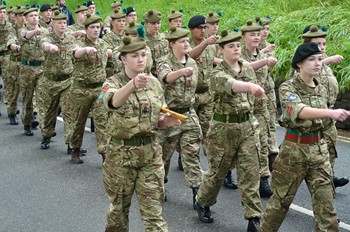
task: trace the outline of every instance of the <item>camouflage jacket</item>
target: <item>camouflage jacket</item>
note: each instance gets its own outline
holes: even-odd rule
[[[169,52],[168,42],[165,38],[163,34],[158,34],[158,36],[154,37],[150,35],[147,32],[146,41],[146,42],[151,51],[153,63],[151,71],[154,74],[156,74],[156,62],[164,56],[168,54]]]
[[[313,88],[306,85],[300,77],[299,72],[291,79],[286,81],[280,86],[279,91],[279,98],[280,98],[282,114],[279,120],[280,125],[288,129],[296,130],[296,131],[304,133],[309,133],[319,131],[323,129],[323,124],[325,121],[329,121],[329,119],[325,120],[317,119],[311,120],[307,120],[299,119],[298,116],[301,111],[304,107],[309,107],[323,109],[327,109],[327,95],[324,94],[326,90],[324,86],[322,85],[315,79],[314,80],[316,87]]]
[[[45,28],[41,27],[42,33],[39,35],[35,35],[31,38],[29,39],[25,38],[27,32],[34,30],[28,25],[20,31],[20,35],[19,40],[21,44],[22,58],[22,59],[39,61],[43,61],[44,59],[44,53],[40,45],[40,41],[44,36],[48,34],[48,30]]]
[[[105,35],[104,35],[102,39],[107,43],[110,49],[113,49],[117,47],[121,44],[123,39],[125,35],[124,31],[123,34],[124,35],[119,36],[121,35],[116,35],[112,30],[111,32]]]
[[[7,43],[7,47],[13,44],[19,45],[20,44],[19,39],[20,31],[25,27],[18,27],[18,25],[16,24],[13,25],[13,30],[11,32],[8,37]],[[11,51],[10,55],[16,58],[22,57],[21,56],[21,52],[19,51]]]
[[[226,115],[238,115],[246,113],[253,112],[254,102],[254,96],[249,93],[232,93],[232,85],[236,79],[237,80],[248,82],[256,83],[256,77],[254,71],[250,65],[245,62],[239,61],[242,70],[238,73],[234,70],[224,61],[216,67],[213,72],[210,89],[214,97],[214,113]]]
[[[13,25],[7,21],[6,20],[4,24],[0,24],[0,52],[4,52],[8,50],[7,46],[7,42],[9,35],[9,34],[13,32]]]
[[[158,120],[160,116],[160,107],[165,105],[164,92],[158,80],[154,77],[149,77],[147,87],[138,89],[132,93],[130,95],[125,103],[121,107],[115,108],[111,106],[110,101],[116,91],[126,85],[130,80],[128,76],[126,75],[124,70],[107,79],[103,85],[103,91],[100,96],[108,110],[107,134],[122,139],[128,139],[137,135],[156,135],[157,133]]]
[[[326,88],[326,93],[324,93],[328,95],[328,108],[333,108],[337,98],[337,96],[339,92],[339,88],[337,80],[332,71],[331,68],[326,65],[323,65],[320,75],[319,74],[316,78],[319,82],[321,84]]]
[[[39,19],[39,25],[44,28],[48,29],[53,26],[52,25],[53,20],[51,18],[49,23],[48,23],[44,21],[42,17]]]
[[[158,78],[164,86],[165,98],[167,105],[171,108],[185,108],[190,107],[194,104],[195,100],[195,91],[197,86],[198,76],[198,69],[196,63],[192,58],[188,57],[187,58],[186,64],[180,63],[171,51],[167,56],[163,57],[157,65]],[[174,83],[166,83],[165,79],[169,72],[176,71],[186,67],[192,67],[194,71],[192,76],[188,77],[181,77],[177,79]]]

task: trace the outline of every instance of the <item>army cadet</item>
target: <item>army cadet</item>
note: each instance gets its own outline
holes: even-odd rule
[[[40,16],[39,22],[40,26],[46,28],[50,31],[51,29],[53,13],[52,9],[50,4],[43,4],[40,8],[41,18]]]
[[[126,7],[128,8],[123,8],[123,11],[126,15],[126,24],[129,24],[129,22],[134,21],[136,24],[137,22],[137,15],[136,11],[134,7]]]
[[[95,1],[86,1],[85,4],[86,7],[88,7],[88,14],[92,15],[95,14],[96,14],[96,6],[94,2]]]
[[[332,70],[328,66],[328,64],[335,63],[335,64],[340,63],[343,59],[343,57],[339,55],[336,55],[329,57],[326,56],[326,42],[327,32],[320,29],[315,25],[305,28],[304,31],[305,32],[302,36],[305,42],[313,42],[317,43],[320,47],[322,52],[323,58],[323,64],[320,75],[316,77],[320,84],[324,85],[326,88],[328,96],[328,108],[333,109],[336,101],[339,90],[338,83],[336,78],[333,74]],[[335,187],[341,187],[349,183],[349,179],[344,177],[337,178],[334,174],[334,170],[335,160],[337,157],[336,145],[337,135],[337,129],[335,125],[336,121],[334,120],[328,120],[329,123],[324,126],[323,132],[324,138],[327,143],[328,150],[330,157],[330,161],[332,168],[333,178],[333,182]]]
[[[280,125],[287,129],[285,138],[281,145],[279,154],[274,162],[271,186],[272,184],[273,194],[267,204],[266,209],[263,215],[263,221],[261,227],[261,232],[277,232],[285,217],[297,191],[302,181],[305,180],[306,184],[311,195],[312,201],[313,212],[315,216],[315,231],[339,231],[336,211],[333,205],[334,192],[334,188],[332,184],[332,169],[329,160],[329,155],[325,139],[323,139],[322,131],[328,120],[333,120],[344,121],[350,116],[350,112],[342,109],[333,110],[327,107],[328,100],[327,99],[326,88],[314,77],[320,75],[322,67],[322,53],[317,43],[307,42],[298,47],[292,59],[292,66],[298,73],[291,79],[283,83],[279,89],[279,96],[281,104],[282,114],[279,120]]]
[[[110,15],[109,15],[105,18],[104,23],[104,34],[107,34],[111,32],[111,23],[112,19]],[[115,0],[111,5],[112,11],[112,15],[116,10],[120,12],[122,11],[122,1],[119,1]]]
[[[124,29],[125,25],[125,19],[126,15],[123,11],[115,10],[116,11],[112,14],[110,16],[112,20],[111,23],[112,27],[112,31],[110,33],[106,34],[103,36],[103,40],[108,43],[108,48],[112,50],[120,45],[125,35]],[[115,70],[112,58],[110,58],[107,63],[106,71],[107,73],[107,77],[109,77],[113,75]]]
[[[212,74],[210,89],[214,98],[214,113],[207,136],[204,144],[209,164],[209,168],[204,175],[203,180],[198,191],[196,205],[199,218],[202,222],[209,223],[213,223],[213,218],[209,207],[215,204],[222,184],[227,173],[235,164],[237,168],[238,182],[245,219],[249,220],[247,232],[259,231],[259,222],[262,212],[261,204],[259,194],[259,162],[257,146],[259,142],[258,128],[259,126],[257,119],[253,116],[254,96],[264,95],[264,90],[259,85],[255,84],[256,78],[254,71],[249,64],[240,60],[241,50],[240,44],[241,36],[241,32],[233,32],[229,33],[225,30],[221,32],[221,37],[217,42],[220,46],[224,61],[216,67]]]
[[[22,14],[25,16],[27,24],[20,32],[19,40],[21,45],[22,58],[21,63],[22,64],[20,72],[20,83],[21,93],[23,98],[23,102],[21,119],[24,126],[25,136],[32,136],[33,134],[31,127],[32,122],[34,113],[33,110],[33,96],[37,85],[38,79],[42,77],[43,71],[42,66],[44,59],[44,54],[42,49],[40,46],[40,41],[43,36],[48,33],[47,29],[40,26],[39,23],[39,13],[37,8],[29,8]]]
[[[195,61],[188,56],[189,46],[188,30],[172,26],[166,36],[166,38],[169,42],[170,51],[169,54],[162,58],[157,65],[158,77],[160,81],[164,86],[164,96],[169,109],[181,114],[185,114],[188,118],[181,126],[169,128],[162,134],[162,138],[166,138],[162,141],[163,159],[166,176],[168,175],[170,166],[170,161],[177,144],[179,144],[179,150],[181,154],[185,173],[186,186],[192,188],[193,198],[193,207],[195,207],[195,197],[202,179],[202,172],[200,164],[199,152],[202,135],[198,117],[193,107],[195,100],[195,94],[198,78],[198,69]]]
[[[206,18],[208,28],[207,29],[207,36],[205,37],[209,37],[213,35],[217,35],[218,32],[220,19],[222,14],[221,13],[221,12],[216,13],[212,12],[210,12]]]
[[[171,15],[170,13],[167,18],[168,18],[169,24],[169,28],[173,26],[177,28],[181,28],[182,26],[182,20],[183,10],[181,9],[178,11],[174,11],[176,10],[171,11]]]
[[[9,22],[12,22],[10,23],[15,24],[16,20],[16,16],[14,12],[13,11],[15,8],[12,6],[10,6],[8,12],[7,11],[8,15],[8,18]]]
[[[86,17],[88,9],[87,7],[83,5],[77,4],[74,12],[76,17],[77,22],[76,23],[72,25],[67,27],[67,33],[69,33],[76,38],[84,38],[86,34],[85,28],[84,24],[83,24],[86,19]]]
[[[159,81],[151,75],[143,72],[146,67],[146,42],[140,38],[125,37],[122,44],[118,49],[120,53],[120,58],[124,65],[123,70],[110,78],[104,83],[101,95],[105,106],[108,110],[107,132],[109,136],[106,159],[103,165],[103,176],[105,188],[110,200],[110,204],[107,215],[106,232],[113,232],[118,231],[125,232],[129,231],[129,209],[134,191],[136,191],[143,223],[146,231],[168,231],[168,226],[162,216],[162,204],[164,200],[164,167],[162,159],[162,149],[157,138],[158,130],[181,124],[180,120],[170,117],[169,113],[160,115],[160,107],[165,107],[164,92]]]
[[[168,54],[169,51],[168,44],[163,34],[159,33],[160,28],[161,26],[161,22],[162,16],[160,12],[155,10],[150,10],[146,12],[145,12],[143,16],[144,20],[145,20],[146,32],[146,38],[147,38],[146,42],[152,53],[153,65],[151,72],[154,76],[157,76],[156,67],[156,62],[162,57]]]
[[[106,119],[107,115],[101,100],[98,100],[99,93],[101,93],[102,85],[106,78],[106,72],[105,70],[108,57],[111,57],[112,51],[107,48],[107,44],[103,40],[98,38],[101,27],[101,17],[95,14],[93,15],[88,14],[84,23],[86,30],[86,37],[81,40],[76,40],[79,47],[73,51],[75,59],[74,64],[74,70],[71,76],[72,76],[73,82],[69,90],[70,92],[70,101],[73,106],[72,119],[72,127],[69,138],[69,144],[72,149],[71,160],[74,164],[79,164],[83,163],[81,149],[86,121],[90,110],[95,123],[97,146],[98,153],[102,156],[102,160],[104,160],[105,154],[105,149],[107,136],[105,130]]]
[[[41,149],[48,149],[50,146],[50,139],[56,134],[55,130],[57,114],[59,103],[61,103],[62,114],[64,121],[65,135],[67,132],[67,127],[72,123],[66,113],[66,105],[70,104],[68,94],[68,89],[71,83],[70,75],[73,71],[73,51],[75,48],[75,38],[71,35],[65,33],[67,25],[67,16],[56,11],[51,19],[53,20],[52,25],[53,31],[49,34],[43,37],[40,42],[41,46],[45,53],[45,62],[43,66],[44,72],[43,77],[39,79],[37,89],[37,102],[39,110],[41,134],[42,134]]]
[[[278,61],[272,57],[268,57],[257,48],[260,43],[261,37],[261,26],[256,23],[251,21],[247,21],[245,25],[241,27],[242,34],[242,39],[244,43],[242,49],[242,53],[241,57],[245,60],[250,63],[255,70],[255,73],[257,77],[257,84],[264,88],[265,91],[269,90],[268,85],[268,69],[269,65],[272,66]],[[260,149],[259,153],[261,169],[260,190],[260,196],[264,198],[271,197],[272,193],[268,180],[270,173],[268,163],[268,144],[267,140],[268,136],[268,131],[269,113],[267,107],[267,103],[268,99],[265,93],[263,95],[255,98],[254,115],[259,122],[259,128],[260,146],[259,144]]]
[[[23,14],[27,9],[18,5],[13,11],[16,16],[16,21],[13,26],[13,30],[10,34],[7,42],[9,50],[11,50],[10,57],[10,62],[7,71],[9,81],[6,83],[7,87],[5,90],[9,90],[7,102],[7,111],[10,122],[10,125],[18,125],[18,119],[16,115],[17,107],[17,103],[19,95],[20,89],[20,81],[19,76],[21,65],[21,48],[18,37],[21,29],[25,27],[25,18]]]

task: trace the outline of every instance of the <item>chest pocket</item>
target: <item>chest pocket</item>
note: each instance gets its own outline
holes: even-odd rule
[[[148,132],[151,125],[152,106],[151,102],[149,98],[146,94],[137,93],[135,94],[139,105],[139,126],[140,132]]]

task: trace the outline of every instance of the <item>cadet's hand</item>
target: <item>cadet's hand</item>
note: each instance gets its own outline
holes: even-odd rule
[[[336,109],[331,111],[331,118],[338,121],[342,121],[341,122],[346,120],[350,115],[350,111],[349,111],[342,109]]]
[[[36,28],[38,29],[34,29],[34,35],[40,35],[42,31],[41,32],[41,28]]]
[[[97,51],[96,48],[92,47],[85,47],[86,54],[88,55],[92,55],[96,54]]]
[[[56,45],[51,45],[49,51],[51,53],[57,53],[59,49],[58,48]]]
[[[159,118],[158,123],[158,127],[163,128],[171,127],[173,126],[177,126],[181,125],[182,122],[178,119],[174,118],[176,117],[171,117],[171,114],[169,113],[167,113],[165,114]]]
[[[78,36],[76,37],[84,37],[86,35],[86,31],[82,30],[78,31],[77,30],[75,34]]]
[[[330,57],[331,59],[331,63],[333,64],[337,64],[341,63],[344,58],[343,56],[339,55],[335,55]]]
[[[208,45],[215,44],[216,42],[219,38],[217,35],[213,35],[209,37],[205,40],[205,43]]]
[[[193,68],[191,67],[187,67],[182,69],[183,75],[183,76],[188,77],[192,75],[193,73]]]
[[[266,65],[269,67],[274,67],[276,64],[278,60],[274,57],[268,57],[266,61]]]
[[[260,96],[264,94],[265,93],[264,89],[260,86],[256,84],[251,83],[251,85],[250,92],[255,96]]]
[[[274,51],[275,47],[275,44],[270,44],[267,46],[263,49],[262,48],[262,52],[265,52],[263,53]]]
[[[149,74],[143,73],[138,74],[135,78],[134,76],[133,83],[133,84],[136,89],[145,87],[147,85],[148,81]]]
[[[111,32],[110,28],[105,28],[104,30],[104,34],[109,34]]]

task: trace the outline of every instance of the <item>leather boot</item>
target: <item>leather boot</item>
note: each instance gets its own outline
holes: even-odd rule
[[[247,232],[258,232],[260,229],[260,219],[258,218],[252,218],[250,219],[249,220],[248,226],[247,228]]]
[[[182,163],[181,155],[179,153],[178,160],[178,168],[180,171],[184,171]]]
[[[199,220],[205,223],[213,223],[214,220],[211,214],[210,207],[206,206],[204,206],[200,205],[197,201],[195,204],[196,204],[197,213],[198,213]]]
[[[196,205],[196,196],[199,189],[198,187],[194,187],[193,189],[192,187],[193,199],[193,206],[194,210],[197,210]]]
[[[83,159],[80,151],[80,148],[76,148],[72,150],[71,158],[71,162],[75,164],[79,164],[83,163]]]
[[[31,130],[31,125],[24,125],[24,134],[27,136],[33,136],[33,132]]]
[[[339,177],[333,176],[333,181],[335,188],[344,186],[348,184],[349,183],[349,179],[345,177],[337,178]]]
[[[37,114],[38,113],[34,112],[33,117],[31,124],[31,128],[34,129],[36,129],[38,127],[39,123],[37,118]]]
[[[263,198],[270,198],[272,195],[273,194],[270,186],[268,180],[269,177],[261,177],[260,180],[260,184],[259,189],[260,197]]]
[[[278,154],[279,153],[270,153],[268,156],[268,163],[270,172],[274,171],[273,170],[273,163],[274,163],[276,158]]]
[[[223,186],[226,188],[231,189],[238,189],[238,186],[234,181],[232,177],[232,173],[233,172],[229,171],[226,176],[224,180]]]
[[[93,118],[91,116],[90,121],[90,126],[91,132],[95,132],[95,127]]]
[[[45,149],[43,150],[49,149],[50,145],[50,138],[44,137],[43,138],[41,142],[41,149]]]
[[[18,124],[18,119],[16,115],[11,115],[10,117],[9,115],[10,125],[18,125],[19,123]]]
[[[87,150],[88,149],[83,148],[82,147],[80,151],[82,156],[86,156]],[[69,145],[68,145],[67,149],[67,153],[69,156],[72,152],[72,147],[71,149]]]

